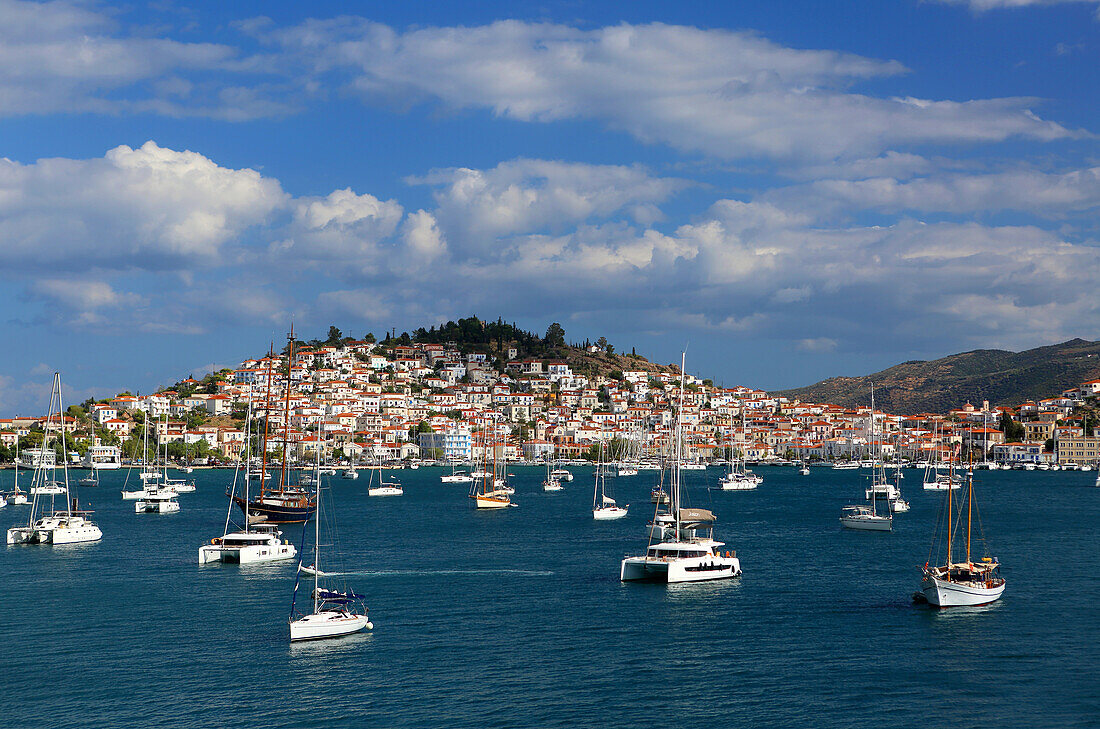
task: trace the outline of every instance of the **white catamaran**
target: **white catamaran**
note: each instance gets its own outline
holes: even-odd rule
[[[626,557],[621,561],[620,576],[621,581],[644,581],[668,583],[694,582],[736,577],[743,573],[736,553],[720,549],[724,544],[713,539],[713,529],[716,518],[708,509],[681,508],[682,489],[680,468],[684,389],[684,358],[682,354],[680,391],[671,468],[671,484],[670,513],[672,517],[672,537],[656,543],[651,540],[644,555]]]
[[[11,527],[7,532],[6,544],[47,544],[56,545],[92,542],[103,538],[99,527],[88,518],[92,512],[79,509],[77,500],[70,489],[64,423],[60,374],[55,372],[48,413],[44,427],[44,437],[42,449],[46,450],[52,433],[56,433],[61,448],[62,480],[57,479],[55,459],[38,458],[30,488],[32,499],[29,519],[26,526]],[[64,509],[56,508],[55,497],[64,494]],[[60,494],[48,488],[48,483],[60,489]],[[49,496],[49,508],[45,508],[45,498]]]

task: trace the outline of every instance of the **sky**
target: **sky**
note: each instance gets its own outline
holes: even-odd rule
[[[667,364],[687,349],[689,369],[722,384],[778,389],[978,348],[1022,349],[1078,337],[1099,338],[1100,0],[773,0],[769,2],[337,2],[130,3],[0,0],[0,411],[5,416],[45,410],[52,371],[61,370],[68,402],[149,390],[260,354],[293,324],[306,338],[323,337],[332,323],[351,336],[413,329],[467,316],[500,317],[540,333],[560,321],[570,341],[599,338]]]

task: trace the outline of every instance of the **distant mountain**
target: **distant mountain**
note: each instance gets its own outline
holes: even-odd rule
[[[1100,342],[1091,342],[1078,338],[1059,344],[1017,352],[998,350],[978,350],[953,355],[932,361],[909,361],[863,377],[834,377],[809,386],[774,393],[801,400],[850,406],[870,404],[870,383],[874,382],[876,406],[893,413],[906,415],[924,412],[942,412],[962,406],[968,401],[979,406],[984,399],[995,405],[1016,406],[1025,401],[1058,396],[1063,391],[1091,379],[1100,378]]]

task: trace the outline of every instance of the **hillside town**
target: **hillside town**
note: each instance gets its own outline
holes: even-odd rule
[[[63,421],[70,452],[81,456],[94,446],[118,448],[123,460],[140,458],[144,423],[151,424],[150,442],[181,463],[234,464],[246,451],[245,418],[266,422],[268,449],[287,447],[290,460],[312,459],[319,447],[324,459],[378,465],[417,460],[471,462],[491,454],[508,460],[537,461],[594,458],[602,442],[612,458],[656,459],[669,448],[681,375],[676,366],[631,368],[641,358],[617,357],[605,340],[569,348],[557,323],[543,339],[556,338],[561,346],[621,363],[622,369],[581,374],[563,357],[528,356],[523,345],[501,340],[482,347],[454,341],[430,342],[406,335],[383,340],[342,338],[333,326],[329,342],[305,343],[241,363],[198,380],[190,378],[145,396],[127,393],[69,408]],[[968,403],[948,412],[899,416],[866,407],[852,408],[791,400],[748,387],[717,387],[711,380],[685,374],[684,411],[686,458],[706,462],[733,457],[756,461],[834,461],[865,458],[876,452],[898,463],[971,458],[975,461],[1042,468],[1092,466],[1100,459],[1100,441],[1089,414],[1100,389],[1100,380],[1085,382],[1054,397],[1010,407]],[[43,416],[0,419],[0,459],[11,462],[18,450],[41,444]]]

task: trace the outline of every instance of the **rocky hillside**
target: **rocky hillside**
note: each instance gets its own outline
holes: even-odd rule
[[[1016,406],[1024,401],[1057,396],[1064,390],[1100,376],[1100,343],[1076,339],[1064,343],[1018,352],[995,350],[979,350],[953,355],[932,361],[910,361],[863,377],[834,377],[809,386],[775,393],[807,401],[832,403],[845,406],[865,405],[869,403],[871,382],[875,387],[876,406],[893,413],[945,412],[970,402],[980,406],[981,400],[989,400],[992,405]]]

